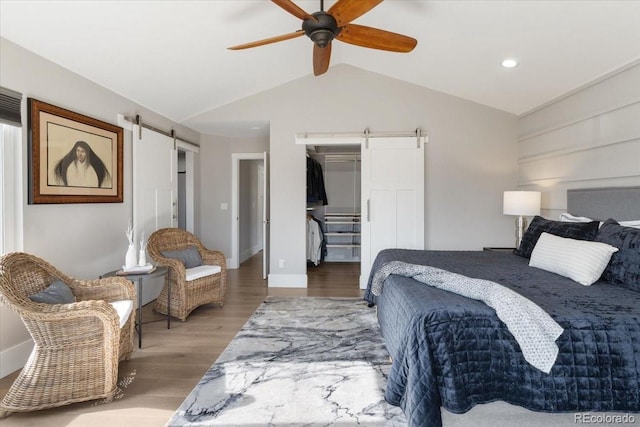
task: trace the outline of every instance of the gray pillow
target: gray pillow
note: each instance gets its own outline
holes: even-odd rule
[[[595,238],[599,225],[599,221],[594,221],[583,223],[555,221],[546,219],[536,215],[525,232],[519,247],[513,253],[526,258],[530,258],[534,248],[541,234],[545,232],[561,237],[582,240],[591,241]]]
[[[198,250],[195,246],[190,246],[185,249],[170,251],[162,251],[161,253],[164,257],[169,258],[176,259],[180,261],[184,264],[187,269],[199,266],[203,264],[202,259]]]
[[[640,292],[640,230],[635,228],[622,226],[616,221],[612,219],[607,219],[600,228],[594,240],[598,242],[606,243],[618,248],[618,252],[614,253],[608,265],[603,273],[602,278],[609,282],[623,286]]]
[[[38,303],[53,304],[67,304],[75,302],[75,298],[69,286],[57,278],[52,284],[42,291],[28,297],[33,301]]]

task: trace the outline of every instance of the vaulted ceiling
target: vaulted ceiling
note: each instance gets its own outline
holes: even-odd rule
[[[268,0],[152,1],[32,1],[0,0],[0,35],[17,44],[179,123],[210,110],[312,73],[312,43],[306,36],[241,51],[231,51],[226,47],[300,30],[300,20]],[[617,69],[640,61],[640,1],[553,1],[543,0],[521,1],[432,1],[387,0],[353,22],[408,35],[419,41],[412,53],[393,53],[359,47],[334,41],[331,65],[343,63],[457,96],[518,115],[525,113]],[[309,13],[320,10],[320,0],[294,0],[296,4]],[[520,65],[511,69],[502,68],[501,61],[506,58],[517,58]],[[324,5],[326,11],[335,1],[327,0]]]

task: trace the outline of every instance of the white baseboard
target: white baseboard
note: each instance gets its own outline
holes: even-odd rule
[[[24,367],[33,349],[34,344],[32,340],[29,339],[0,353],[0,379]]]
[[[268,287],[276,287],[299,288],[307,288],[307,274],[268,274]]]

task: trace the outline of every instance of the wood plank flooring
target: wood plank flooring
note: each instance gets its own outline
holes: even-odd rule
[[[95,427],[110,426],[164,426],[174,412],[263,300],[270,295],[285,296],[362,297],[362,292],[358,286],[360,267],[358,263],[328,263],[308,267],[308,289],[268,288],[262,277],[262,266],[261,253],[244,262],[238,270],[228,270],[228,283],[224,306],[208,305],[196,309],[188,318],[186,322],[172,321],[170,330],[166,330],[166,322],[164,317],[152,311],[152,303],[143,308],[144,320],[159,320],[143,326],[143,348],[135,350],[131,360],[120,363],[118,376],[125,381],[122,388],[123,394],[110,403],[86,402],[47,410],[13,414],[0,421],[1,427],[26,426],[90,426]],[[0,380],[0,396],[4,396],[18,372]]]

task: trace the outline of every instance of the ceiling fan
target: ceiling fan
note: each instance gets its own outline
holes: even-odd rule
[[[384,0],[339,0],[325,13],[324,8],[324,1],[321,0],[321,10],[310,15],[290,0],[270,0],[275,4],[291,14],[302,20],[302,29],[294,32],[257,41],[229,47],[230,51],[256,47],[295,38],[306,34],[314,42],[313,61],[314,75],[318,76],[325,73],[329,68],[332,40],[336,39],[346,43],[369,48],[397,52],[411,52],[417,44],[417,40],[407,36],[375,28],[350,23],[369,11]]]

